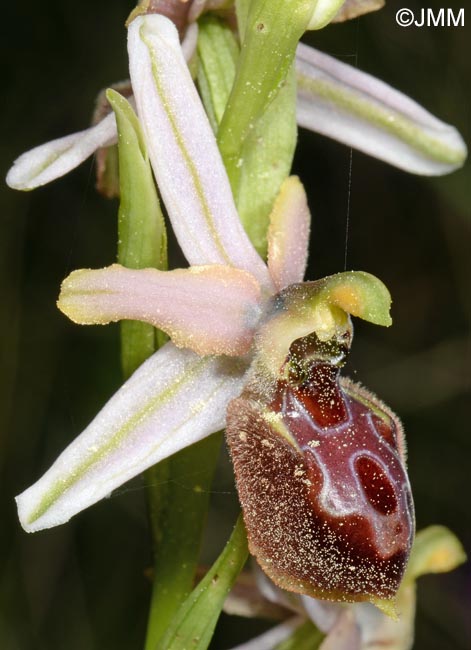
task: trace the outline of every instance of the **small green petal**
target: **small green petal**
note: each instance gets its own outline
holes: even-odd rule
[[[467,558],[463,547],[457,537],[446,527],[435,525],[426,528],[417,533],[412,550],[404,582],[412,582],[422,575],[429,573],[439,573],[451,571],[461,564],[465,562]]]

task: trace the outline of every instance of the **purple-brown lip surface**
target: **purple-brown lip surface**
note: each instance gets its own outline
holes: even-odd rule
[[[227,435],[234,463],[237,484],[252,553],[272,580],[283,588],[325,599],[356,601],[393,598],[402,579],[413,539],[414,517],[411,492],[405,467],[401,424],[388,408],[362,387],[339,377],[339,364],[317,356],[309,349],[310,357],[295,367],[302,372],[283,371],[269,391],[265,383],[260,391],[253,379],[242,395],[229,405]],[[299,346],[295,355],[302,361]]]

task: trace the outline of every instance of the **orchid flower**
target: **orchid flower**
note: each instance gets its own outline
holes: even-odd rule
[[[247,556],[247,546],[258,563],[258,590],[267,601],[289,613],[285,622],[238,650],[268,650],[306,626],[325,636],[321,650],[363,650],[382,647],[408,650],[411,644],[415,603],[414,579],[431,563],[436,571],[446,552],[443,535],[410,558],[415,529],[414,510],[407,473],[404,434],[398,418],[378,398],[359,385],[339,375],[352,341],[351,315],[385,327],[391,324],[389,291],[376,277],[364,272],[345,272],[313,282],[303,282],[308,252],[310,214],[301,181],[281,170],[282,183],[270,214],[266,256],[248,227],[220,139],[221,157],[215,137],[228,98],[221,92],[218,120],[208,121],[208,102],[200,83],[203,108],[187,64],[195,51],[198,27],[191,24],[180,46],[185,20],[194,21],[202,11],[227,4],[222,0],[196,0],[183,7],[183,28],[158,12],[136,9],[129,26],[128,44],[131,80],[120,96],[110,91],[106,96],[116,115],[105,113],[94,127],[23,154],[8,175],[10,185],[29,190],[64,174],[96,150],[120,140],[121,216],[129,205],[138,214],[149,198],[158,205],[149,160],[177,240],[190,267],[168,271],[141,267],[152,262],[141,253],[139,269],[114,264],[104,269],[74,271],[63,281],[58,308],[77,324],[103,324],[124,320],[149,333],[154,345],[156,327],[171,339],[138,368],[87,427],[35,484],[17,497],[20,522],[27,532],[58,526],[150,467],[225,427],[243,514],[226,549],[197,588],[205,599],[205,583],[220,582],[210,618],[193,614],[209,630]],[[460,164],[466,152],[459,134],[395,91],[301,44],[297,56],[299,122],[408,170],[426,174],[446,172]],[[381,0],[321,0],[303,6],[313,8],[309,29],[377,7]],[[188,595],[162,638],[162,630],[148,634],[148,647],[182,647],[180,625],[198,599]],[[126,173],[125,132],[133,138],[146,169],[138,165],[133,184]],[[252,129],[266,104],[258,103],[238,136]],[[305,21],[285,59],[290,66]],[[448,567],[462,560],[456,543]],[[126,194],[131,185],[136,186],[132,202]],[[155,248],[167,248],[164,234]],[[166,644],[175,632],[178,645]],[[182,586],[173,610],[186,592]],[[237,562],[229,550],[238,547]]]
[[[306,265],[310,219],[304,190],[296,177],[286,179],[273,209],[268,237],[268,265],[255,251],[240,222],[216,142],[183,56],[175,26],[164,16],[155,15],[136,18],[129,27],[130,71],[137,109],[150,159],[177,238],[191,268],[164,272],[154,269],[134,270],[115,265],[104,269],[75,271],[64,281],[57,306],[73,320],[83,324],[102,324],[123,319],[142,320],[166,331],[173,340],[152,356],[124,384],[80,436],[62,454],[41,479],[17,498],[21,523],[28,532],[61,524],[150,466],[224,427],[228,410],[228,434],[252,552],[272,579],[294,591],[336,600],[368,600],[387,610],[392,604],[407,562],[414,530],[414,516],[404,459],[402,430],[395,416],[376,398],[354,383],[339,379],[339,370],[353,337],[349,313],[376,324],[389,325],[390,294],[381,282],[366,272],[346,272],[315,282],[301,283]],[[265,453],[287,470],[301,508],[297,525],[283,525],[292,514],[293,500],[281,492],[271,520],[276,525],[266,537],[268,548],[259,542],[253,498],[259,495],[261,507],[269,508],[278,483],[271,465],[257,465]],[[339,492],[319,490],[319,479],[327,485],[349,467]],[[322,438],[331,428],[339,445],[337,455]],[[253,493],[247,498],[246,472],[252,463],[253,473]],[[315,538],[330,549],[330,558],[319,556]],[[305,563],[302,555],[323,561],[312,577],[312,562]],[[297,561],[290,550],[280,562],[280,552],[294,545],[300,548]],[[258,445],[260,449],[243,468],[245,456]]]
[[[283,642],[297,634],[306,646],[321,650],[409,650],[413,647],[416,592],[416,579],[428,573],[439,573],[451,571],[467,559],[460,542],[450,531],[440,526],[431,526],[417,533],[407,571],[398,593],[397,603],[399,618],[390,618],[368,603],[342,604],[329,602],[285,592],[277,587],[255,566],[251,575],[243,574],[225,602],[224,611],[229,614],[250,617],[277,618],[284,620],[261,635],[231,650],[275,650]],[[320,639],[317,629],[325,636]]]
[[[371,76],[301,43],[295,56],[298,85],[298,100],[297,115],[299,125],[328,136],[409,172],[426,175],[446,174],[462,166],[467,154],[466,145],[455,128],[437,119],[411,99]],[[117,130],[114,116],[111,112],[102,121],[88,129],[38,146],[20,156],[8,173],[6,181],[13,189],[30,190],[48,183],[73,169],[96,151],[117,142]],[[337,17],[344,19],[377,7],[378,3],[347,2]],[[193,22],[187,31],[183,44],[186,58],[190,59],[194,53],[197,39],[197,25]],[[204,3],[197,2],[190,8],[191,17],[196,18],[204,7]],[[317,10],[324,4],[328,15],[332,15],[332,2],[318,3]]]
[[[167,330],[178,345],[189,349],[180,350],[170,343],[157,353],[121,389],[98,417],[38,485],[18,499],[24,527],[32,530],[60,523],[84,507],[108,494],[112,489],[143,469],[123,447],[124,435],[132,442],[137,432],[146,465],[224,426],[224,410],[230,398],[240,394],[247,362],[244,356],[249,350],[265,303],[275,290],[302,280],[306,263],[310,219],[303,188],[296,179],[288,180],[280,198],[284,208],[273,222],[268,268],[254,250],[240,223],[214,137],[188,71],[174,28],[166,18],[157,15],[134,20],[129,29],[130,68],[138,111],[146,137],[152,164],[180,245],[193,269],[162,272],[152,269],[137,271],[115,265],[103,270],[74,272],[64,281],[58,306],[74,320],[83,323],[103,323],[120,319],[141,319]],[[112,440],[116,440],[115,450],[121,463],[126,455],[129,459],[129,472],[120,466],[119,474],[114,472],[110,446],[106,463],[111,477],[92,488],[93,481],[85,480],[83,497],[79,497],[81,482],[79,468],[97,472],[97,463]],[[155,437],[152,420],[162,418],[162,408],[174,414],[166,422],[160,443]],[[74,481],[74,495],[68,488],[52,510],[49,503],[56,502],[58,480],[64,485]],[[151,457],[142,447],[146,434],[157,455]],[[173,407],[184,396],[189,406],[186,414]],[[159,398],[159,385],[165,396],[163,403]],[[185,433],[178,436],[174,433],[180,426]],[[59,478],[65,469],[70,479]],[[221,360],[209,355],[214,354],[225,355]],[[227,356],[241,356],[238,361]]]

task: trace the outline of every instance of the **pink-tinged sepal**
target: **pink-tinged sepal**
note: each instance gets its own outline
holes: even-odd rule
[[[292,343],[276,378],[259,359],[253,365],[250,379],[242,394],[228,406],[227,432],[251,550],[266,573],[279,587],[327,600],[372,602],[393,612],[392,603],[405,571],[414,535],[414,516],[411,492],[406,470],[402,427],[396,416],[378,399],[362,387],[340,376],[340,368],[344,363],[351,341],[351,328],[347,326],[329,340],[323,342],[314,333]]]

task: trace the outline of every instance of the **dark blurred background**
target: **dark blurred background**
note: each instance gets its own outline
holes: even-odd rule
[[[27,195],[2,188],[0,254],[1,273],[0,504],[0,649],[5,650],[132,650],[142,648],[150,586],[143,572],[151,564],[143,482],[139,479],[58,529],[29,536],[17,524],[13,497],[34,481],[120,384],[118,327],[77,328],[54,307],[60,282],[72,268],[105,266],[115,260],[117,204],[96,195],[91,160],[63,179]],[[410,475],[416,499],[418,528],[435,523],[447,524],[470,550],[470,337],[470,167],[438,180],[414,177],[354,151],[352,158],[351,191],[349,198],[350,149],[302,131],[295,166],[309,192],[313,221],[310,279],[336,272],[346,268],[368,270],[383,279],[393,294],[394,326],[386,331],[359,322],[348,373],[374,391],[402,416],[408,437]],[[0,174],[3,178],[14,158],[33,145],[87,127],[96,93],[110,83],[127,77],[124,21],[133,5],[129,0],[51,0],[45,3],[24,0],[2,7],[1,40],[2,81]],[[308,38],[312,44],[379,77],[419,101],[438,117],[456,125],[469,143],[470,129],[470,27],[403,29],[395,24],[396,3],[386,9],[348,24],[333,26]],[[471,647],[470,618],[471,586],[469,564],[451,574],[420,579],[416,650],[464,650]],[[215,482],[204,557],[210,562],[226,539],[238,510],[228,460],[224,456]],[[225,616],[211,647],[220,650],[245,639],[253,627]],[[459,10],[465,0],[449,1],[446,6]],[[423,3],[407,0],[405,6],[417,10]],[[442,1],[427,0],[426,6],[438,9]]]

